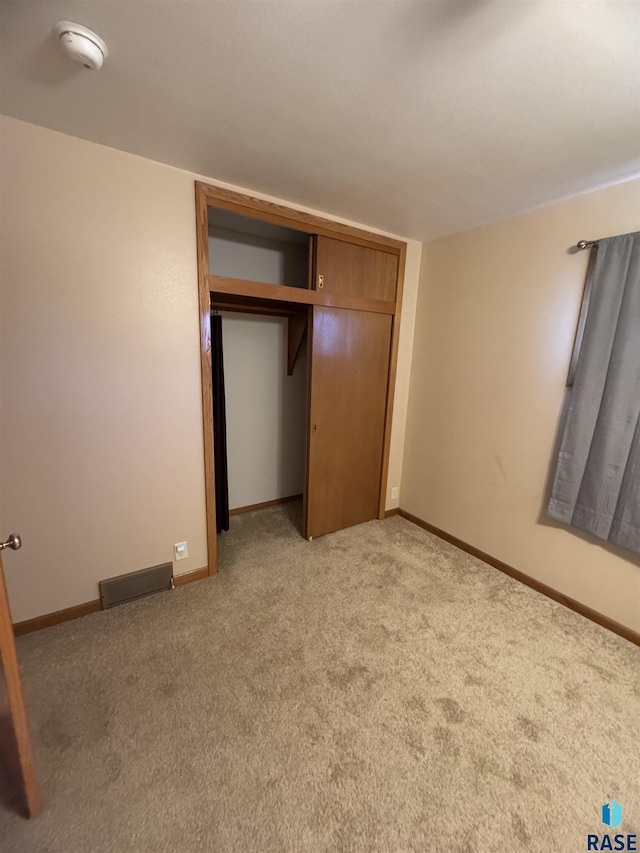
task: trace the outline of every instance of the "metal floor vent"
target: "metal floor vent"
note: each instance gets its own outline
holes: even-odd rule
[[[173,588],[173,567],[171,562],[163,564],[100,581],[99,586],[102,609],[106,609],[153,593]]]

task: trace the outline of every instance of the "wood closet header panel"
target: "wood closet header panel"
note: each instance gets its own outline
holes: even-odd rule
[[[328,292],[347,296],[395,302],[398,272],[398,257],[387,252],[365,247],[341,240],[317,235],[316,242],[314,287]]]

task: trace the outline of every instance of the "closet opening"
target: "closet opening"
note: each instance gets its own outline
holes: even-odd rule
[[[307,419],[308,401],[307,307],[285,303],[275,305],[253,298],[226,297],[211,292],[214,425],[224,424],[224,460],[220,460],[218,431],[214,430],[216,492],[218,517],[218,566],[229,567],[241,562],[254,541],[270,537],[275,542],[293,536],[303,536],[303,506],[306,484]],[[223,407],[221,412],[216,365],[219,361],[222,365],[224,378]],[[220,522],[220,514],[224,519],[224,507],[228,507],[227,521]]]
[[[207,241],[211,307],[213,404],[216,505],[219,564],[232,564],[236,555],[245,552],[255,537],[304,535],[303,502],[305,492],[308,394],[308,366],[306,338],[309,308],[302,303],[270,300],[271,294],[309,290],[311,283],[312,234],[219,208],[207,207]],[[247,296],[219,293],[224,281],[235,289],[247,287]],[[263,287],[264,297],[254,295],[252,288]],[[215,374],[222,364],[224,377]],[[220,436],[220,424],[227,426]]]

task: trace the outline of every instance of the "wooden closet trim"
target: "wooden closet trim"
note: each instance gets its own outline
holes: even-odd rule
[[[251,196],[196,181],[196,195],[201,194],[211,206],[231,211],[248,216],[299,230],[311,234],[319,234],[330,237],[344,237],[350,242],[398,255],[406,244],[394,239],[315,215]]]
[[[336,307],[375,311],[392,314],[392,327],[389,376],[387,392],[378,517],[384,520],[385,510],[396,372],[398,355],[400,316],[405,268],[407,243],[251,196],[196,181],[195,186],[200,338],[201,346],[201,394],[202,398],[208,574],[212,575],[218,572],[212,401],[211,311],[211,280],[219,278],[209,275],[208,226],[208,205],[316,235],[331,237],[393,254],[398,256],[398,276],[395,302],[334,296],[331,304]],[[297,299],[291,292],[296,288],[286,288],[289,303],[296,301],[301,307],[316,303],[311,299]],[[224,301],[234,295],[234,285],[230,284],[223,290],[216,289]],[[236,291],[235,295],[257,298],[264,295]],[[316,291],[298,289],[308,297]],[[323,301],[317,303],[327,305],[328,294],[323,294]],[[338,305],[337,298],[346,302]],[[226,279],[231,283],[239,280]]]
[[[203,425],[206,521],[207,541],[207,563],[209,576],[218,572],[216,508],[215,493],[213,411],[211,336],[211,303],[208,279],[209,262],[208,241],[208,203],[206,194],[199,190],[200,184],[196,181],[196,224],[200,335],[201,349],[201,386]]]

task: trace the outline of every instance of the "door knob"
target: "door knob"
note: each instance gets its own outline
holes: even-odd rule
[[[19,535],[13,532],[5,542],[0,543],[0,551],[9,548],[16,550],[20,549],[22,545],[21,539]]]

